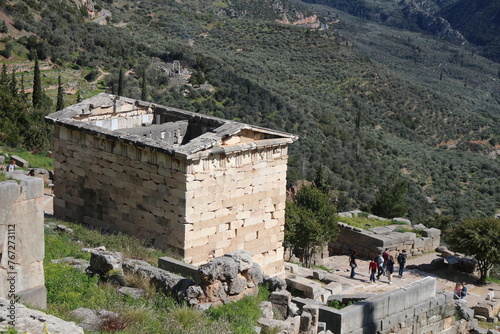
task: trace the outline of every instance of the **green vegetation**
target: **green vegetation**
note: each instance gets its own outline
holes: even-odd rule
[[[119,1],[96,3],[113,12],[108,26],[101,26],[88,21],[85,9],[57,1],[32,2],[12,1],[5,8],[15,21],[14,28],[31,32],[31,36],[3,42],[11,47],[11,57],[3,62],[13,66],[17,63],[33,62],[36,54],[40,60],[42,86],[47,97],[40,111],[17,97],[0,104],[0,142],[32,148],[44,146],[51,133],[40,125],[43,116],[54,109],[47,101],[56,101],[58,74],[67,89],[71,84],[72,94],[65,94],[66,105],[101,91],[115,92],[120,88],[125,96],[138,99],[142,97],[157,103],[264,126],[297,134],[300,139],[290,147],[288,180],[290,185],[302,180],[313,180],[318,166],[322,166],[325,184],[339,211],[358,209],[369,211],[382,197],[381,192],[396,179],[405,179],[408,189],[402,196],[408,207],[408,216],[412,221],[425,223],[439,210],[445,215],[457,218],[492,216],[499,205],[499,161],[488,157],[499,143],[498,114],[498,64],[473,54],[466,46],[454,45],[430,36],[382,26],[325,6],[315,6],[313,11],[331,28],[323,31],[276,23],[285,14],[290,21],[314,12],[302,4],[284,1],[282,11],[274,10],[268,1],[226,1],[208,2],[189,0],[181,3],[152,0],[148,4]],[[178,83],[177,79],[166,75],[158,66],[178,59],[193,73],[192,82],[195,86],[206,80],[214,90],[206,90]],[[398,3],[338,0],[337,4],[349,6],[348,12],[367,18],[385,8],[398,12]],[[26,75],[25,88],[33,87],[33,74]],[[11,94],[11,85],[4,86],[5,96]],[[47,69],[49,60],[59,68]],[[22,81],[17,72],[17,86]]]
[[[338,221],[345,223],[351,226],[363,229],[369,229],[377,227],[392,225],[396,224],[391,221],[393,220],[386,220],[384,221],[376,219],[373,219],[361,216],[357,216],[357,217],[350,218],[346,217],[338,217]]]
[[[5,152],[8,156],[16,155],[24,159],[29,162],[29,167],[43,168],[49,170],[53,170],[53,158],[47,156],[47,152],[41,151],[35,154],[22,149],[11,149],[3,147],[0,147],[0,151]]]
[[[167,256],[173,256],[156,248],[148,247],[141,241],[131,236],[120,233],[115,234],[103,233],[101,231],[90,229],[79,224],[67,222],[59,222],[52,219],[50,221],[58,223],[62,223],[75,231],[72,235],[47,235],[47,239],[55,239],[46,245],[46,259],[61,258],[67,256],[74,256],[79,253],[77,250],[82,247],[98,247],[104,245],[111,250],[122,252],[124,257],[134,258],[147,261],[156,266],[158,257]],[[55,255],[51,254],[56,251]]]
[[[293,202],[289,200],[286,204],[285,235],[285,247],[289,248],[300,257],[302,264],[306,267],[310,267],[312,257],[323,248],[326,243],[334,240],[338,232],[338,227],[336,223],[335,207],[330,202],[328,195],[324,193],[319,189],[313,186],[303,186],[298,192]]]
[[[338,300],[331,300],[327,302],[327,306],[337,309],[341,309],[356,303],[364,299],[360,299],[358,300],[352,300],[346,303],[344,303]]]
[[[488,272],[495,264],[500,264],[500,218],[478,218],[476,219],[465,219],[457,225],[449,232],[445,236],[445,240],[453,250],[472,256],[478,261],[478,268],[480,275],[478,283],[485,283]]]
[[[122,251],[126,257],[149,260],[152,264],[157,262],[157,257],[164,254],[158,250],[144,247],[138,240],[128,236],[103,234],[95,230],[89,230],[79,225],[66,222],[59,222],[75,230],[73,234],[56,233],[47,228],[45,242],[46,253],[44,264],[48,303],[47,312],[67,320],[76,321],[69,312],[80,307],[111,310],[119,316],[105,319],[101,324],[100,333],[146,334],[157,333],[190,334],[208,334],[253,333],[257,319],[262,315],[258,305],[262,300],[267,300],[270,291],[261,287],[257,298],[247,297],[239,301],[203,312],[179,304],[172,298],[155,289],[142,278],[134,275],[125,275],[125,279],[129,285],[144,288],[147,292],[147,298],[136,299],[116,294],[117,287],[111,284],[100,282],[97,276],[91,277],[66,264],[55,264],[52,260],[70,256],[78,258],[89,259],[89,254],[81,251],[82,247],[104,246],[111,251]],[[46,224],[54,221],[47,218]]]

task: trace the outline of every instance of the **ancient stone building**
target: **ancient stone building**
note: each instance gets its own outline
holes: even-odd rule
[[[46,117],[54,126],[55,190],[54,212],[57,217],[78,221],[102,228],[121,231],[149,241],[160,248],[171,249],[189,263],[200,264],[234,250],[242,249],[250,251],[255,262],[261,265],[264,272],[271,273],[282,271],[287,148],[297,137],[290,134],[108,94],[100,94]]]

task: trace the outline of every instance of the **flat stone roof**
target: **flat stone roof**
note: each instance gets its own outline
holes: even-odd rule
[[[44,117],[51,124],[59,125],[139,146],[165,152],[170,155],[181,157],[185,159],[194,159],[213,154],[220,154],[251,150],[260,147],[278,146],[292,143],[299,138],[296,135],[252,125],[223,119],[170,107],[110,94],[102,93]],[[119,120],[122,124],[128,119],[133,119],[132,125],[116,127]],[[115,129],[103,126],[101,122],[113,120]],[[166,135],[176,137],[173,139],[154,138],[151,133],[157,131],[157,137]],[[241,140],[232,138],[240,136]]]

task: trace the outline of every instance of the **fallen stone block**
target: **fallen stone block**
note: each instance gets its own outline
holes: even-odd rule
[[[320,283],[318,283],[302,277],[294,275],[288,275],[285,280],[289,289],[301,291],[306,298],[316,299],[321,293],[323,289]]]
[[[73,322],[68,322],[37,310],[30,309],[23,305],[15,302],[15,329],[21,333],[44,333],[44,328],[46,328],[47,332],[53,334],[84,334],[84,330]],[[0,298],[0,319],[4,319],[8,320],[10,313],[8,309],[11,305],[10,300]],[[6,330],[11,326],[7,321],[0,321],[0,332],[8,331]]]
[[[91,258],[87,270],[92,273],[97,274],[101,276],[106,276],[109,272],[114,271],[120,273],[122,272],[122,253],[118,252],[99,251],[93,250],[91,253]]]

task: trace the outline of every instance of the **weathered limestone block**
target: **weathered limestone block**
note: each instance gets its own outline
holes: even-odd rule
[[[497,316],[500,310],[500,302],[498,301],[490,301],[482,303],[481,303],[474,307],[473,306],[474,313],[477,317],[477,315],[482,316],[486,318],[494,317]]]
[[[149,281],[165,292],[171,292],[179,299],[184,300],[188,287],[194,285],[194,281],[187,279],[183,277],[152,266],[147,262],[140,260],[128,260],[123,263],[123,270],[126,272],[141,274],[144,278],[151,280]]]
[[[281,291],[278,291],[272,292],[269,298],[269,300],[272,304],[274,308],[279,314],[275,316],[279,316],[282,319],[286,319],[286,318],[288,314],[288,306],[291,302],[291,293],[285,290]]]
[[[296,275],[288,275],[285,280],[287,284],[288,289],[297,290],[303,292],[304,296],[308,298],[315,299],[319,297],[323,292],[324,289],[322,288],[321,284]]]
[[[118,273],[122,272],[122,253],[118,252],[100,251],[92,250],[88,270],[89,272],[97,274],[101,276],[106,276],[110,271],[118,272]]]
[[[233,258],[227,257],[220,257],[213,260],[206,264],[199,266],[199,270],[200,276],[204,284],[211,284],[217,280],[222,281],[228,281],[236,278],[238,271],[238,264]]]
[[[441,235],[441,230],[436,228],[430,228],[422,230],[422,236],[424,237],[428,237],[432,238],[437,237]]]
[[[74,334],[83,334],[84,332],[82,328],[78,326],[73,322],[68,322],[42,312],[37,310],[32,310],[21,304],[16,303],[12,305],[9,300],[4,299],[0,297],[0,331],[6,331],[11,325],[9,321],[14,320],[15,328],[20,332],[25,333],[44,333],[44,326],[50,334],[65,334],[69,333]],[[12,320],[11,313],[12,307],[15,307],[15,316]]]
[[[263,314],[263,316],[261,317],[268,319],[274,319],[273,306],[271,302],[267,301],[264,301],[259,304],[259,308],[262,310]]]
[[[286,286],[286,281],[278,277],[270,277],[264,274],[263,283],[268,286],[269,290],[272,292],[277,291],[281,291],[286,289],[287,285]]]

